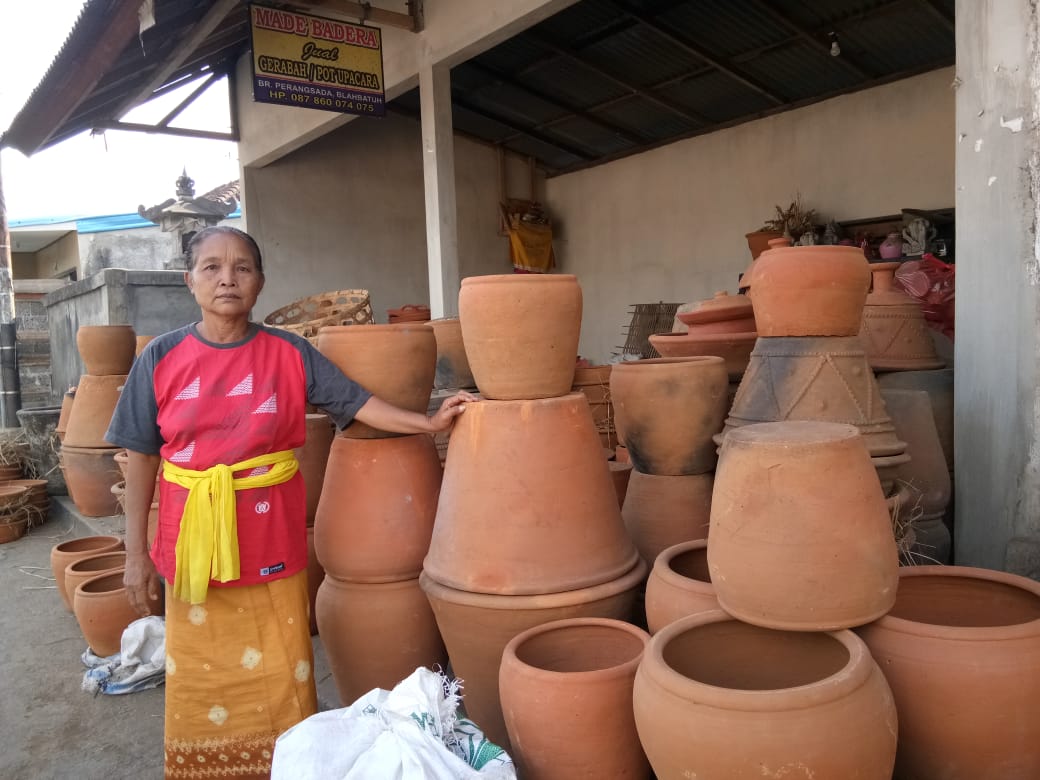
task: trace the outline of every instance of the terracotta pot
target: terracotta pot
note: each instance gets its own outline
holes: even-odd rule
[[[683,617],[720,608],[710,577],[707,559],[707,539],[678,543],[662,551],[653,564],[646,587],[645,606],[648,628],[651,634],[655,634],[666,626]]]
[[[547,780],[579,778],[649,778],[649,764],[639,742],[633,717],[632,692],[635,673],[650,635],[626,622],[599,618],[577,618],[547,623],[527,630],[510,640],[503,653],[499,681],[502,708],[513,751],[512,756],[525,780]],[[609,718],[589,717],[590,713],[610,713]]]
[[[742,333],[716,334],[681,333],[662,333],[649,336],[649,342],[663,358],[674,358],[708,356],[716,356],[723,359],[729,379],[739,381],[745,373],[751,353],[757,339],[757,333],[751,331]]]
[[[610,377],[613,366],[609,365],[576,368],[571,391],[583,393],[588,401],[594,422],[600,427],[606,423],[613,423],[613,411],[610,390]]]
[[[28,518],[23,518],[15,520],[5,519],[0,519],[0,544],[4,544],[12,542],[24,537],[28,529]]]
[[[83,514],[90,517],[112,516],[121,513],[116,499],[111,490],[112,486],[121,481],[121,475],[114,461],[114,455],[117,450],[113,448],[85,448],[63,445],[60,454],[62,464],[71,497],[77,508]]]
[[[51,502],[47,492],[48,482],[46,479],[16,479],[16,480],[3,481],[2,485],[10,487],[24,487],[26,490],[26,504],[30,506],[34,506],[38,508],[47,508]]]
[[[1040,582],[1001,572],[965,567],[916,566],[901,569],[896,604],[887,616],[859,630],[891,686],[899,712],[899,747],[896,765],[896,777],[954,780],[1023,780],[1040,777],[1040,591]]]
[[[349,583],[326,576],[318,590],[316,602],[317,625],[341,701],[348,704],[374,688],[391,689],[419,666],[434,668],[446,666],[447,656],[430,607],[416,579],[383,583]]]
[[[915,565],[930,564],[950,564],[952,555],[952,535],[945,522],[945,512],[927,514],[916,517],[912,520],[913,539],[908,557],[910,562]]]
[[[76,337],[77,348],[85,366],[86,374],[95,376],[124,375],[128,374],[134,359],[136,350],[136,338],[133,328],[128,325],[99,325],[95,326],[79,326]]]
[[[625,532],[612,480],[583,394],[573,393],[560,398],[512,401],[485,401],[470,404],[453,427],[430,549],[423,566],[427,574],[446,586],[476,593],[517,594],[551,593],[587,587],[614,580],[631,570],[639,555]]]
[[[677,319],[689,328],[688,332],[692,334],[725,333],[742,333],[756,330],[753,305],[749,297],[744,295],[730,295],[725,291],[719,291],[714,294],[713,298],[701,301],[691,311],[677,313]]]
[[[467,714],[495,744],[508,748],[509,742],[500,705],[498,677],[503,650],[513,637],[525,630],[551,621],[579,617],[596,617],[626,620],[631,616],[636,590],[647,574],[647,566],[639,560],[633,568],[617,579],[594,586],[562,592],[523,596],[482,594],[455,589],[440,583],[424,572],[420,579],[420,585],[427,595],[446,645],[454,674],[463,680]]]
[[[338,436],[333,440],[314,526],[317,558],[330,576],[355,582],[373,583],[412,579],[419,575],[430,543],[443,471],[432,438],[424,433],[392,439],[350,439]]]
[[[313,526],[323,484],[331,446],[336,432],[335,427],[326,414],[307,414],[306,419],[306,438],[304,446],[296,449],[295,453],[304,482],[307,502],[307,525]]]
[[[58,421],[55,431],[58,437],[59,441],[63,441],[67,428],[69,416],[73,407],[76,388],[72,387],[63,395],[63,399],[60,408]]]
[[[21,479],[23,475],[21,464],[13,464],[11,465],[0,465],[0,481],[5,480]]]
[[[429,307],[421,304],[407,304],[398,308],[392,308],[387,310],[388,318],[389,323],[393,324],[401,322],[428,322],[431,317],[431,312]]]
[[[124,550],[114,551],[89,555],[72,562],[64,569],[65,587],[65,593],[74,593],[79,584],[98,576],[124,571],[126,563],[126,554]]]
[[[405,323],[397,325],[338,326],[320,328],[318,336],[317,348],[349,377],[383,400],[402,408],[425,414],[429,406],[436,366],[436,343],[432,329],[426,325]],[[375,429],[355,420],[342,434],[351,438],[385,438],[399,435]]]
[[[63,443],[75,447],[112,447],[104,438],[120,395],[120,391],[126,379],[126,374],[97,376],[87,375],[82,376],[76,392],[76,401],[70,413]]]
[[[20,485],[13,485],[8,482],[0,482],[0,513],[7,512],[25,504],[28,497],[28,488]]]
[[[631,462],[625,462],[621,463],[614,461],[609,461],[608,466],[613,482],[615,492],[617,496],[619,508],[623,507],[627,493],[627,490],[633,470]]]
[[[778,231],[761,230],[746,234],[746,238],[753,261],[769,248],[769,241],[775,239],[783,237],[783,233]]]
[[[874,263],[869,266],[873,276],[873,291],[868,295],[864,309],[860,337],[872,368],[879,371],[916,369],[927,370],[942,368],[945,364],[937,357],[933,340],[920,302],[894,287],[894,275],[901,263]]]
[[[855,247],[827,246],[800,246],[770,249],[757,259],[751,295],[759,336],[770,337],[805,336],[854,336],[859,333],[863,310],[870,282],[870,268],[861,250]]]
[[[647,647],[634,682],[634,712],[640,738],[658,778],[857,778],[861,780],[890,780],[895,757],[897,717],[891,691],[863,642],[853,632],[803,633],[776,631],[738,622],[719,610],[682,618],[656,633]]]
[[[904,371],[879,374],[878,383],[882,389],[910,389],[927,391],[931,400],[934,420],[949,471],[954,469],[954,372],[952,368],[926,371]]]
[[[122,634],[128,625],[140,617],[128,601],[126,589],[123,584],[123,571],[101,574],[80,584],[73,594],[73,610],[82,633],[91,651],[97,656],[104,657],[119,653]]]
[[[615,448],[615,458],[617,462],[624,463],[630,463],[631,461],[627,448],[625,446],[618,444]]]
[[[434,387],[438,389],[465,389],[475,387],[474,379],[469,364],[464,344],[460,319],[456,318],[430,320],[429,325],[433,330],[437,347],[437,360]]]
[[[800,422],[753,425],[730,432],[724,442],[712,498],[708,558],[711,575],[721,607],[736,618],[759,626],[798,631],[823,631],[862,625],[884,614],[894,603],[898,564],[898,554],[884,497],[862,438],[853,426],[827,423]]]
[[[462,280],[459,296],[459,312],[468,359],[478,388],[485,398],[500,400],[534,399],[559,396],[567,393],[572,386],[582,313],[582,295],[576,277],[571,275],[508,274],[471,277]]]
[[[97,554],[123,550],[124,545],[122,537],[103,535],[75,538],[58,544],[53,547],[50,554],[50,563],[52,572],[58,592],[67,610],[72,611],[72,594],[65,591],[65,571],[68,566],[78,560]]]
[[[127,476],[129,457],[127,450],[121,449],[116,452],[114,456],[114,460],[120,472],[123,482],[125,483]]]
[[[325,577],[325,573],[316,555],[314,541],[314,527],[307,527],[308,562],[307,569],[307,577],[310,609],[309,614],[310,630],[311,636],[318,635],[316,604],[318,590]]]
[[[642,559],[651,564],[663,550],[681,542],[707,538],[708,533],[714,475],[710,473],[697,475],[671,476],[648,475],[637,471],[631,477],[622,513],[626,529],[636,545]]]
[[[930,399],[927,393],[922,391],[887,389],[880,392],[900,440],[907,442],[907,455],[911,459],[897,470],[897,479],[907,483],[920,493],[920,509],[926,515],[942,515],[951,499],[951,482],[944,455],[935,425]]]
[[[156,336],[144,335],[137,335],[135,339],[135,357],[140,355],[144,350],[144,349]]]
[[[611,392],[619,437],[627,448],[635,469],[646,474],[665,475],[684,475],[705,473],[714,469],[716,458],[712,436],[721,430],[726,412],[728,376],[722,359],[717,357],[665,358],[617,363],[611,375]]]

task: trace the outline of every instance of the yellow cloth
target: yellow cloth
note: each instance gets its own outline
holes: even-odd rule
[[[194,471],[163,461],[163,473],[166,480],[189,490],[183,513],[175,551],[176,569],[173,591],[175,598],[201,605],[206,599],[209,581],[226,582],[239,579],[240,571],[235,490],[273,486],[287,481],[298,472],[298,465],[292,449],[260,456],[231,465],[218,464],[204,471]],[[235,473],[254,469],[269,466],[269,471],[264,474],[234,478]]]
[[[537,273],[548,273],[556,266],[552,243],[552,228],[548,224],[526,223],[519,219],[512,219],[509,227],[510,259],[515,267],[525,271]]]

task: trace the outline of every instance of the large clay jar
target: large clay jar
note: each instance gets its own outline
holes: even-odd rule
[[[113,446],[104,439],[127,375],[113,374],[101,376],[85,375],[81,377],[76,393],[75,402],[70,413],[63,443],[75,447],[89,447],[100,448]]]
[[[312,636],[318,634],[316,600],[319,588],[325,577],[325,573],[316,555],[314,541],[314,527],[307,527],[307,545],[308,553],[307,576],[309,599],[309,614],[310,632]]]
[[[464,344],[460,319],[456,318],[430,320],[428,324],[434,331],[437,349],[437,357],[434,387],[438,389],[464,389],[474,387],[474,379],[469,364]]]
[[[708,533],[714,477],[712,473],[681,476],[666,476],[650,475],[635,471],[631,476],[622,513],[626,529],[636,545],[642,559],[651,564],[663,550],[678,543],[707,538]]]
[[[60,457],[70,495],[78,510],[83,514],[90,517],[112,516],[121,513],[116,497],[110,489],[121,480],[121,474],[114,460],[116,448],[90,448],[74,447],[66,444],[62,446]]]
[[[628,486],[633,470],[631,462],[626,462],[608,461],[608,466],[618,500],[619,507],[623,507],[626,498]]]
[[[862,625],[882,616],[894,603],[897,579],[898,555],[886,502],[864,442],[853,426],[828,423],[798,422],[748,426],[728,433],[723,446],[712,499],[708,556],[711,575],[721,607],[740,620],[762,626],[788,630],[823,631]]]
[[[632,614],[636,591],[646,576],[647,566],[640,560],[632,569],[614,580],[590,587],[555,593],[521,596],[510,596],[476,593],[452,588],[438,582],[424,572],[419,581],[429,600],[448,651],[454,674],[464,681],[465,706],[468,716],[478,724],[492,742],[507,748],[509,743],[499,699],[499,670],[504,648],[513,637],[525,630],[551,621],[579,617],[593,617],[628,620]]]
[[[319,587],[316,604],[317,625],[341,701],[349,704],[373,688],[391,689],[420,666],[433,668],[446,666],[447,656],[431,608],[416,579],[376,584],[344,582],[327,576]]]
[[[688,333],[701,335],[710,334],[755,332],[756,328],[752,301],[747,295],[730,295],[725,291],[717,291],[712,298],[699,302],[692,311],[678,313],[677,317],[688,329]]]
[[[1040,777],[1040,607],[1040,582],[1001,572],[965,567],[918,566],[901,569],[896,603],[888,615],[859,631],[890,683],[899,712],[899,746],[896,767],[896,777],[953,780],[1031,780]]]
[[[434,524],[442,474],[439,458],[432,438],[424,433],[391,439],[350,439],[338,436],[333,439],[314,527],[317,558],[330,576],[355,582],[376,583],[417,578],[422,569]]]
[[[819,780],[891,780],[896,748],[897,715],[891,691],[863,642],[853,632],[801,633],[771,630],[739,622],[718,610],[682,618],[655,634],[644,653],[634,684],[634,713],[640,739],[658,778],[815,778]]]
[[[759,336],[854,336],[859,333],[864,306],[871,279],[870,269],[861,249],[854,247],[828,246],[776,247],[763,253],[755,263],[754,279],[751,294]]]
[[[77,586],[88,580],[103,574],[109,574],[125,570],[127,552],[123,550],[90,555],[79,559],[66,566],[64,573],[66,593],[74,594]]]
[[[746,371],[751,354],[757,339],[757,333],[753,331],[739,333],[702,334],[696,333],[663,333],[650,335],[648,341],[663,358],[673,358],[707,356],[715,356],[723,358],[730,381],[740,381]]]
[[[953,471],[954,465],[954,372],[952,368],[924,371],[906,371],[883,373],[878,376],[878,383],[881,388],[922,390],[929,393],[936,427],[949,471]]]
[[[463,279],[459,295],[459,312],[468,359],[478,388],[486,398],[501,400],[532,399],[560,396],[567,393],[572,385],[577,354],[582,311],[582,294],[575,275],[481,275]]]
[[[98,554],[116,551],[124,549],[123,539],[117,536],[102,535],[76,538],[58,544],[53,547],[50,554],[50,563],[52,572],[58,592],[67,610],[72,611],[72,593],[65,591],[65,572],[68,566],[78,560]]]
[[[426,414],[429,406],[436,368],[437,350],[433,329],[417,322],[392,325],[341,326],[323,327],[318,331],[317,348],[349,377],[381,399],[401,408]],[[342,434],[352,438],[384,438],[400,435],[376,429],[354,420]]]
[[[944,512],[951,498],[951,482],[944,455],[935,425],[930,398],[925,391],[887,389],[881,391],[887,410],[891,417],[899,438],[907,443],[907,453],[911,460],[899,468],[896,476],[921,494],[920,506],[923,513],[929,515]]]
[[[702,474],[715,468],[716,456],[712,437],[722,429],[726,411],[728,376],[723,360],[718,357],[696,357],[692,358],[664,358],[625,362],[615,365],[611,374],[610,385],[619,438],[627,448],[636,472],[659,475],[679,475]]]
[[[58,421],[55,430],[59,441],[63,442],[67,429],[69,417],[74,404],[76,387],[73,387],[65,392],[60,408]]]
[[[873,277],[873,290],[867,297],[860,334],[871,367],[878,371],[908,370],[912,369],[927,370],[943,368],[944,362],[937,357],[934,344],[920,302],[894,287],[894,275],[901,263],[872,263],[870,267]]]
[[[719,609],[719,604],[709,574],[707,559],[707,540],[698,540],[673,545],[662,552],[654,562],[646,587],[645,606],[648,627],[651,634],[655,634],[666,626],[686,616]]]
[[[86,374],[95,376],[118,375],[128,374],[134,360],[136,351],[136,336],[131,325],[99,325],[97,326],[80,326],[77,331],[76,340],[78,350],[85,366]]]
[[[335,433],[335,427],[326,414],[307,414],[306,419],[306,438],[304,446],[296,449],[295,453],[304,482],[306,494],[307,525],[313,525],[325,476],[326,466]]]
[[[512,639],[504,650],[499,679],[502,709],[513,749],[512,756],[525,780],[559,780],[649,777],[649,765],[636,733],[632,704],[633,679],[650,635],[631,624],[611,619],[579,618],[548,623],[527,630]],[[592,713],[610,714],[599,718]]]
[[[73,610],[82,633],[91,651],[100,658],[119,653],[122,634],[128,625],[140,617],[129,601],[123,582],[123,571],[103,574],[79,584],[73,596]]]
[[[470,404],[456,422],[451,437],[433,535],[424,568],[431,578],[452,588],[479,593],[514,594],[555,593],[609,582],[630,571],[639,555],[625,531],[608,467],[584,395],[574,393],[561,397],[534,400],[486,401]]]

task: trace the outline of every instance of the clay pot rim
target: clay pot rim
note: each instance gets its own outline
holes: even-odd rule
[[[724,367],[725,361],[721,356],[698,355],[697,356],[665,357],[641,359],[636,361],[624,361],[615,365],[615,370],[630,371],[646,368],[654,370],[666,370],[670,368],[697,365],[703,366],[716,365]]]
[[[632,624],[617,619],[590,617],[577,617],[556,620],[531,627],[512,638],[504,647],[501,668],[505,668],[507,663],[518,668],[524,676],[535,675],[540,678],[547,678],[553,685],[566,684],[586,685],[616,679],[632,678],[641,661],[651,637],[646,631]],[[642,648],[634,656],[619,664],[592,670],[559,672],[530,664],[518,658],[517,651],[520,646],[531,639],[549,633],[588,626],[608,628],[617,633],[641,640]]]
[[[105,597],[112,593],[125,592],[126,589],[122,579],[122,570],[114,572],[100,573],[79,584],[75,589],[74,598],[92,598]],[[106,587],[110,580],[114,581],[118,577],[118,587],[99,590],[99,588]]]
[[[562,395],[541,398],[525,399],[493,399],[480,397],[477,402],[473,402],[467,407],[474,409],[486,408],[491,409],[509,406],[527,405],[544,406],[567,405],[577,405],[581,407],[588,405],[585,394],[579,391],[570,391]],[[429,434],[418,434],[424,436]]]
[[[786,421],[760,422],[734,428],[725,433],[724,441],[730,446],[749,446],[754,445],[769,446],[800,447],[828,443],[844,442],[853,439],[862,439],[859,429],[853,424],[811,420],[788,420]]]
[[[839,671],[807,684],[788,688],[749,690],[722,688],[686,677],[668,665],[663,656],[664,647],[679,635],[699,627],[716,623],[741,621],[721,609],[716,609],[687,616],[665,626],[654,635],[644,653],[644,659],[653,659],[653,664],[643,663],[640,668],[671,693],[695,702],[699,705],[723,709],[757,712],[774,712],[815,707],[842,698],[868,682],[875,665],[865,642],[849,629],[822,632],[784,631],[790,634],[824,633],[845,648],[849,656],[847,663]],[[759,627],[764,630],[781,631],[785,630]]]
[[[80,558],[68,564],[65,568],[65,573],[67,577],[69,573],[80,575],[86,572],[75,568],[85,562],[94,561],[110,556],[116,556],[122,559],[123,563],[103,569],[92,570],[92,576],[96,576],[113,573],[118,570],[125,570],[125,562],[127,554],[125,550],[108,550]]]
[[[1040,631],[1040,618],[1028,622],[1001,626],[948,626],[932,623],[924,623],[887,614],[869,625],[870,630],[880,629],[922,637],[949,641],[976,642],[1002,641],[1029,638],[1035,638]],[[1040,582],[1028,578],[999,571],[975,567],[938,565],[899,567],[900,582],[904,578],[935,576],[949,578],[961,578],[973,581],[982,580],[1017,588],[1040,598]]]
[[[7,486],[22,486],[31,491],[32,488],[46,487],[48,485],[48,481],[44,479],[13,479],[0,481],[0,487]]]
[[[318,331],[318,338],[323,334],[333,336],[354,334],[364,338],[366,333],[416,333],[424,335],[428,333],[432,338],[433,332],[426,321],[419,322],[415,321],[379,324],[366,324],[361,327],[353,325],[322,326]]]
[[[453,326],[457,324],[461,325],[461,319],[457,316],[452,317],[443,317],[430,320],[426,322],[427,325],[433,327]]]
[[[585,604],[616,596],[639,585],[649,572],[649,567],[641,558],[637,558],[636,564],[626,573],[612,580],[588,587],[553,593],[525,595],[509,595],[487,594],[461,590],[442,584],[424,571],[419,578],[420,587],[431,598],[437,598],[453,604],[484,609],[501,610],[553,610],[565,607]]]
[[[92,546],[84,547],[78,546],[85,542],[104,544],[113,544],[118,545],[112,549],[122,549],[123,541],[121,537],[114,535],[96,535],[92,536],[80,537],[62,542],[56,545],[52,548],[52,553],[63,554],[69,554],[83,552],[85,549],[100,552],[104,550],[100,547],[96,548]]]
[[[654,563],[651,576],[659,579],[674,588],[699,594],[715,596],[715,589],[711,583],[683,576],[670,567],[675,558],[695,550],[707,550],[708,540],[702,539],[678,543],[664,549],[658,556]]]
[[[112,454],[114,459],[115,454],[122,448],[114,447],[86,447],[67,444],[63,443],[60,450],[59,454],[67,451],[71,454],[99,454],[103,455]]]
[[[761,260],[768,255],[773,258],[787,258],[802,254],[807,259],[823,262],[829,262],[834,258],[828,257],[833,254],[846,255],[850,259],[860,259],[865,267],[869,265],[860,247],[836,245],[812,245],[808,246],[796,245],[794,246],[783,246],[771,247],[760,254],[757,260]]]
[[[460,287],[464,287],[476,285],[509,282],[522,282],[547,283],[560,282],[577,283],[577,276],[572,274],[492,274],[467,277],[462,279]]]
[[[385,591],[412,589],[416,584],[420,584],[421,576],[387,581],[359,581],[337,577],[327,576],[322,580],[322,584],[328,583],[330,587],[336,587],[353,590],[358,589],[373,592],[378,589]]]
[[[0,503],[7,503],[4,499],[9,499],[14,500],[28,492],[28,487],[21,485],[12,485],[5,482],[4,484],[0,484]]]
[[[673,332],[651,334],[648,339],[653,343],[654,338],[668,338],[672,340],[682,339],[686,342],[693,343],[703,343],[710,344],[723,343],[744,344],[750,342],[755,343],[758,339],[758,331],[748,331],[746,332],[708,334]],[[680,357],[668,359],[685,359]],[[628,362],[641,362],[639,361],[624,361]],[[702,356],[688,356],[692,357],[704,357]]]

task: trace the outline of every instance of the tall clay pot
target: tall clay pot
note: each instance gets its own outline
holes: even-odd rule
[[[311,525],[307,530],[307,544],[308,554],[307,577],[309,600],[309,616],[310,632],[312,636],[318,634],[316,603],[317,594],[320,586],[324,579],[325,573],[316,555],[314,541],[314,529]]]
[[[109,574],[124,570],[126,563],[126,554],[125,550],[115,551],[90,555],[72,562],[64,569],[65,587],[65,593],[74,593],[78,585],[94,577],[104,574]]]
[[[665,475],[684,475],[705,473],[714,469],[716,456],[712,436],[721,431],[726,411],[728,376],[722,357],[665,358],[625,362],[615,365],[611,373],[610,387],[620,441],[627,447],[635,469],[646,474]]]
[[[479,593],[518,594],[550,593],[587,587],[613,580],[631,570],[639,555],[625,532],[610,475],[584,396],[574,392],[563,397],[513,401],[485,401],[470,404],[453,428],[433,535],[424,568],[428,576],[452,588]]]
[[[95,376],[122,375],[128,374],[134,360],[136,351],[136,338],[133,328],[129,325],[96,325],[94,326],[80,326],[77,331],[76,338],[77,347],[85,367],[86,374]]]
[[[76,561],[90,556],[124,549],[124,544],[122,538],[117,536],[103,535],[74,538],[60,543],[52,548],[50,555],[50,565],[57,589],[63,603],[68,611],[72,612],[72,593],[65,591],[65,572],[67,567]]]
[[[649,778],[649,765],[636,733],[632,704],[633,680],[649,636],[643,630],[622,621],[598,618],[575,618],[536,626],[514,637],[504,649],[499,679],[501,703],[514,758],[525,780],[557,780],[584,778]],[[592,713],[610,713],[610,717],[596,717]]]
[[[720,609],[714,587],[711,583],[707,559],[707,540],[696,540],[673,545],[662,552],[654,562],[646,587],[645,606],[648,628],[651,634],[655,634],[666,626],[685,616]]]
[[[954,471],[954,373],[952,368],[933,370],[886,372],[878,376],[878,383],[881,389],[904,389],[921,390],[927,392],[930,398],[936,427],[949,471]]]
[[[424,433],[391,439],[350,439],[338,436],[333,439],[314,527],[317,559],[330,576],[349,581],[371,583],[413,579],[419,576],[430,544],[443,471],[432,438]]]
[[[652,563],[663,550],[678,543],[707,538],[708,534],[714,478],[712,473],[681,476],[665,476],[649,475],[636,471],[631,476],[622,513],[626,529],[636,545],[643,560]]]
[[[462,280],[459,296],[459,311],[466,351],[477,386],[485,398],[500,400],[533,399],[559,396],[567,393],[572,387],[582,314],[582,295],[576,277],[571,275],[511,275],[471,276]]]
[[[895,287],[893,278],[901,263],[872,263],[870,269],[873,276],[873,291],[868,295],[864,309],[860,337],[866,350],[871,367],[877,371],[922,370],[940,369],[945,363],[938,358],[920,302]]]
[[[966,567],[916,566],[901,569],[897,600],[889,614],[859,630],[891,686],[899,712],[899,744],[895,777],[953,780],[1023,780],[1040,777],[1040,601],[1040,582],[1001,572]]]
[[[76,387],[73,387],[65,392],[60,408],[59,416],[55,431],[59,442],[63,442],[68,423],[68,420],[74,403]]]
[[[895,601],[898,555],[885,498],[862,438],[853,426],[827,423],[789,422],[748,426],[729,432],[723,446],[712,499],[708,556],[711,575],[721,607],[738,619],[760,626],[797,631],[823,631],[862,625],[884,615]]]
[[[429,326],[418,322],[390,325],[342,326],[322,327],[318,333],[317,348],[349,377],[383,400],[402,408],[424,414],[428,409],[434,381],[437,354],[434,333]],[[400,435],[378,430],[355,420],[342,434],[351,438],[385,438]]]
[[[448,659],[431,609],[416,579],[383,583],[349,583],[326,576],[318,590],[316,605],[317,625],[341,701],[349,704],[373,688],[391,689],[419,666],[443,667]]]
[[[60,457],[67,485],[72,499],[81,513],[90,517],[112,516],[121,513],[116,497],[112,492],[111,487],[121,481],[121,474],[114,461],[115,448],[86,448],[63,445],[60,453]]]
[[[75,447],[103,448],[113,446],[103,438],[112,418],[126,375],[113,374],[100,376],[85,375],[81,377],[76,393],[76,399],[69,416],[68,424],[63,443]]]
[[[123,584],[123,571],[103,574],[79,584],[73,596],[73,610],[82,633],[93,653],[101,658],[119,653],[122,634],[128,625],[140,617],[128,600],[126,589]]]
[[[430,320],[428,324],[433,330],[437,347],[437,360],[434,387],[438,389],[462,389],[471,388],[475,386],[472,372],[470,368],[464,344],[460,319],[456,318]]]
[[[335,427],[326,414],[307,414],[306,419],[306,438],[304,446],[296,449],[295,453],[304,482],[306,494],[307,525],[313,525],[319,501],[332,442],[336,432]]]
[[[745,778],[778,777],[890,780],[895,757],[897,717],[891,691],[865,645],[853,632],[799,633],[771,630],[739,622],[719,610],[682,618],[658,632],[651,640],[637,672],[634,687],[634,712],[640,738],[658,778]]]

